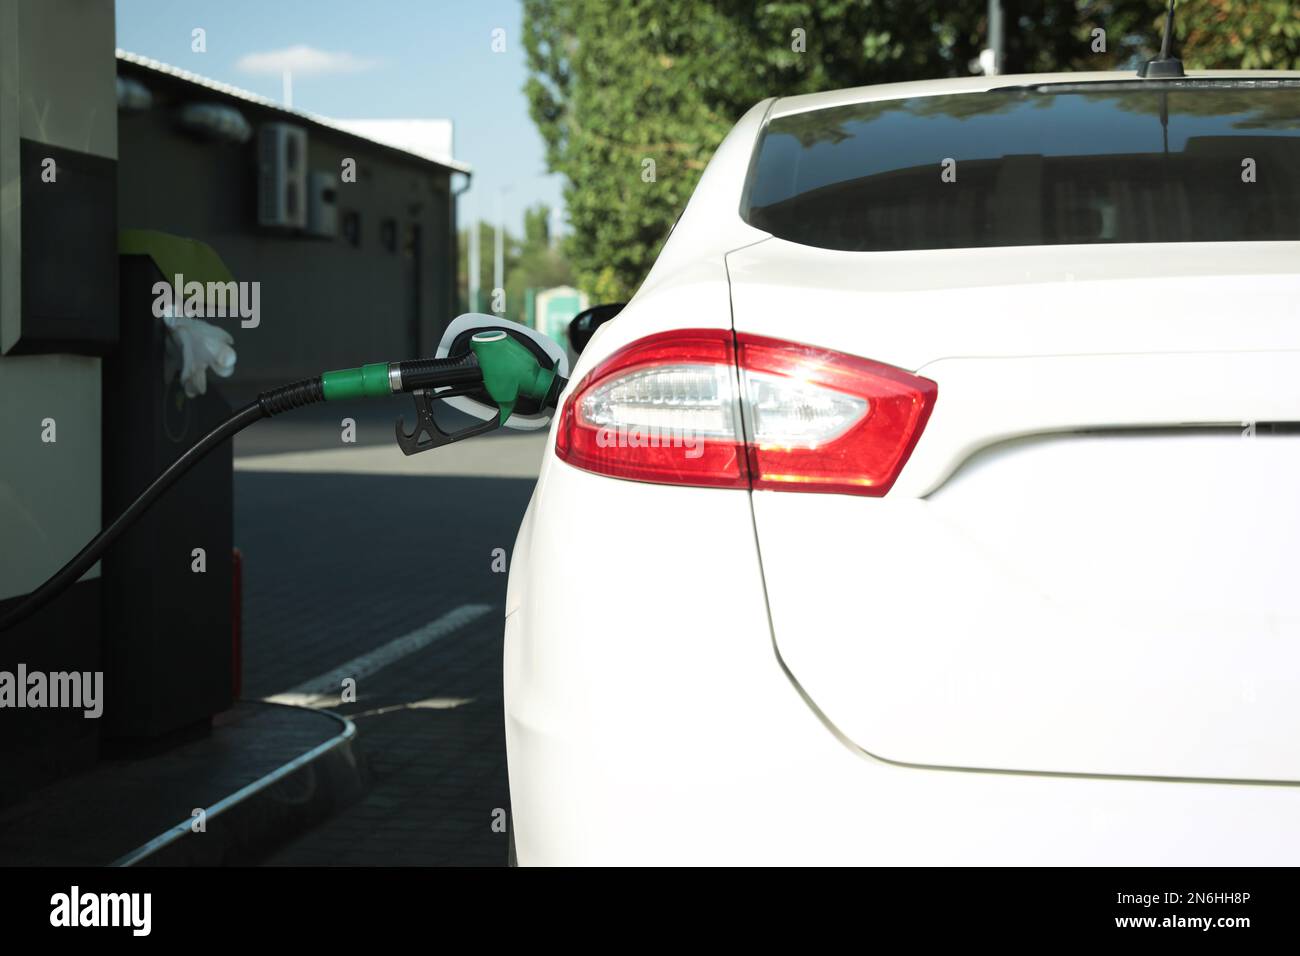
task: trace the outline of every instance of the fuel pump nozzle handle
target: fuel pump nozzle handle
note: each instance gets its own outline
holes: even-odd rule
[[[389,366],[387,374],[392,391],[414,392],[417,421],[412,431],[407,433],[403,417],[396,423],[396,438],[401,451],[410,455],[486,433],[505,425],[521,398],[531,400],[543,409],[554,408],[566,382],[549,360],[542,358],[500,329],[475,333],[469,343],[470,351],[461,357],[409,361]],[[433,402],[460,395],[485,392],[497,409],[496,417],[452,432],[445,431],[435,419]]]

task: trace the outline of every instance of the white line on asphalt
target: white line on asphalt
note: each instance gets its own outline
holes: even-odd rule
[[[458,607],[427,624],[286,691],[263,699],[269,702],[310,707],[338,707],[343,680],[349,678],[359,681],[405,657],[421,650],[480,618],[492,610],[491,605],[467,604]]]
[[[349,714],[350,720],[383,715],[399,711],[424,710],[445,710],[454,709],[474,702],[475,698],[429,698],[421,700],[382,707],[367,711]]]

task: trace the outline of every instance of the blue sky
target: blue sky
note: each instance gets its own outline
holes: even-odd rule
[[[519,0],[135,0],[117,0],[117,46],[281,101],[281,76],[250,72],[236,66],[241,58],[304,46],[330,55],[308,57],[319,68],[294,71],[293,107],[327,116],[353,118],[451,118],[455,124],[455,156],[474,167],[473,186],[461,199],[462,223],[469,217],[495,219],[499,190],[509,231],[521,232],[523,208],[541,201],[555,208],[562,207],[562,179],[546,173],[543,143],[532,122],[522,89],[526,78]],[[191,33],[196,26],[206,30],[206,53],[191,51]],[[505,30],[505,53],[492,52],[493,30]]]

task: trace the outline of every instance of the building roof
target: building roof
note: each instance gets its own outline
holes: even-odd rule
[[[448,119],[358,119],[336,118],[332,121],[338,126],[362,137],[400,149],[442,164],[453,163],[453,122]]]
[[[376,126],[366,133],[361,132],[357,121],[342,122],[309,112],[287,107],[277,101],[231,85],[146,57],[119,48],[116,52],[118,61],[207,89],[225,96],[272,110],[302,122],[332,130],[340,134],[401,152],[421,161],[434,164],[455,172],[469,174],[473,171],[469,165],[447,156],[441,156],[423,144],[392,135],[383,135],[382,127]],[[423,121],[444,124],[450,121]],[[422,121],[401,121],[409,123]]]

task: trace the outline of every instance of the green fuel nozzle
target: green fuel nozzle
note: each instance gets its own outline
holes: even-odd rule
[[[520,397],[530,399],[542,407],[554,407],[557,382],[562,382],[552,364],[546,364],[531,350],[500,329],[476,333],[470,340],[468,354],[453,358],[411,360],[397,363],[377,363],[326,372],[320,377],[323,401],[334,401],[480,384],[499,409],[498,424],[505,425]]]
[[[320,400],[331,401],[381,396],[403,392],[415,395],[417,419],[415,431],[407,433],[403,419],[398,422],[396,434],[399,447],[408,455],[478,435],[504,425],[523,400],[537,410],[554,409],[566,380],[560,377],[551,358],[530,348],[500,328],[475,332],[468,344],[469,351],[455,357],[413,360],[395,363],[378,363],[326,372],[320,378]],[[448,433],[439,426],[433,414],[433,402],[460,395],[486,396],[498,410],[495,419]],[[304,382],[286,389],[300,389]]]

